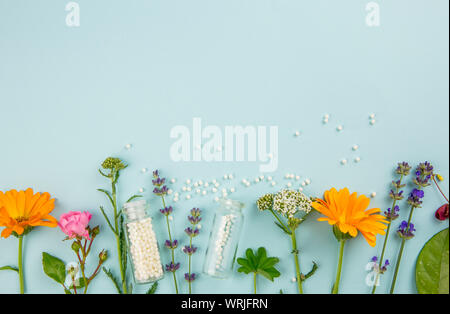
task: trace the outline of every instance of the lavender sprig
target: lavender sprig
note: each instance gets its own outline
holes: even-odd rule
[[[173,276],[174,284],[177,295],[179,293],[177,281],[176,276],[176,272],[180,267],[180,263],[175,263],[175,256],[174,251],[178,246],[178,242],[176,239],[172,239],[172,236],[169,221],[169,216],[172,214],[173,210],[172,206],[166,206],[165,197],[168,192],[168,188],[165,184],[166,180],[165,178],[161,178],[157,169],[153,173],[153,178],[152,183],[154,187],[153,193],[158,196],[160,196],[162,201],[163,207],[160,211],[165,217],[167,226],[168,234],[169,239],[165,241],[165,247],[171,250],[171,262],[165,266],[167,272],[172,272]]]
[[[411,206],[409,217],[407,221],[402,221],[397,232],[397,234],[401,237],[402,241],[400,250],[398,256],[395,270],[391,286],[390,293],[393,294],[395,289],[395,286],[403,252],[406,241],[412,239],[415,231],[414,224],[411,222],[414,210],[421,207],[425,194],[422,189],[432,184],[430,182],[434,175],[433,170],[433,166],[427,161],[418,165],[415,172],[415,177],[413,180],[413,182],[417,187],[412,190],[406,202]]]
[[[387,228],[384,242],[379,264],[377,269],[382,269],[383,265],[382,265],[386,249],[392,221],[399,217],[398,213],[400,209],[398,205],[396,205],[397,201],[404,199],[402,188],[406,185],[401,183],[404,177],[409,175],[411,168],[407,162],[402,162],[397,164],[396,173],[401,177],[396,181],[392,181],[393,188],[390,192],[389,195],[393,202],[392,206],[385,211],[385,215],[386,219],[390,222]],[[377,283],[379,279],[379,275],[385,272],[378,272],[376,278],[375,283]],[[376,290],[377,285],[374,285],[371,293],[374,294]]]
[[[192,241],[194,237],[198,236],[199,230],[198,225],[202,219],[201,217],[201,210],[197,208],[193,208],[190,212],[191,216],[188,216],[188,220],[192,227],[185,228],[185,232],[189,238],[189,246],[185,246],[183,249],[183,252],[188,255],[188,273],[185,273],[185,279],[188,283],[189,289],[189,294],[193,293],[191,285],[196,278],[196,274],[191,272],[191,258],[193,254],[197,251],[197,248],[193,246]]]

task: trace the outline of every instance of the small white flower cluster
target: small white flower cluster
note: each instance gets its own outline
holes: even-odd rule
[[[215,243],[216,259],[216,269],[220,269],[224,261],[223,260],[223,252],[228,242],[234,221],[236,220],[236,215],[230,214],[221,217],[219,229],[217,235],[217,239]]]
[[[146,282],[158,279],[163,275],[163,271],[155,233],[152,227],[152,221],[150,217],[139,221],[127,223],[129,238],[130,251],[134,269],[134,275],[137,282]]]
[[[303,211],[308,214],[311,210],[312,201],[306,196],[302,193],[297,191],[289,190],[283,190],[275,195],[273,209],[288,218],[292,218],[298,211]]]

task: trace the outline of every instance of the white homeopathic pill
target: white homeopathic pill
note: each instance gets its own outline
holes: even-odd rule
[[[354,151],[358,150],[359,146],[359,145],[356,144],[352,146],[352,150]]]
[[[231,181],[234,177],[233,174],[229,174],[228,177]]]
[[[191,195],[187,194],[189,195],[186,195],[186,199],[189,200],[191,199]]]
[[[202,195],[206,195],[207,193],[206,189],[205,191],[204,189],[202,192]]]
[[[276,184],[275,180],[274,182],[273,180],[271,183],[272,186],[275,186]]]
[[[191,184],[191,180],[189,179],[187,179],[186,182],[186,184]]]
[[[336,129],[338,131],[342,131],[343,130],[343,126],[342,125],[338,125]]]
[[[370,119],[374,119],[375,118],[375,114],[373,113],[372,112],[369,116]]]
[[[370,195],[372,199],[373,198],[376,197],[377,193],[376,195],[376,192],[372,192]]]
[[[176,181],[176,179],[172,178],[170,182],[173,183],[177,182]]]
[[[131,149],[132,145],[130,144],[126,144],[125,147],[127,150]]]
[[[142,173],[146,173],[147,172],[147,168],[142,168],[141,171]]]
[[[228,175],[224,175],[223,177],[225,180],[228,179]]]
[[[292,183],[290,182],[288,182],[287,185],[287,187],[292,187]]]
[[[343,165],[347,164],[347,159],[343,158],[345,159],[341,159],[340,163]]]
[[[235,188],[233,186],[231,189],[230,187],[230,192],[233,193],[235,192]]]
[[[375,119],[371,119],[370,122],[371,125],[374,125],[376,121]]]
[[[140,188],[139,191],[141,193],[143,193],[145,191],[144,188]]]
[[[361,160],[360,157],[356,157],[355,156],[354,161],[357,163]]]
[[[294,136],[298,137],[299,135],[300,137],[300,131],[295,131]]]

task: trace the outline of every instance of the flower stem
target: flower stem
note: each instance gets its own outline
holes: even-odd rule
[[[254,283],[254,294],[257,294],[257,286],[256,282],[257,274],[256,272],[253,273],[254,277],[253,275],[254,279],[253,277],[254,281],[253,279]]]
[[[121,243],[119,235],[119,223],[118,221],[119,217],[117,217],[117,204],[116,189],[114,177],[113,175],[111,179],[112,183],[112,191],[113,203],[114,215],[114,219],[116,234],[115,233],[117,247],[119,264],[121,276],[122,286],[122,290],[124,294],[127,294],[127,290],[126,275],[124,271],[124,266],[123,264]]]
[[[23,264],[23,235],[22,235],[20,236],[19,237],[18,256],[18,262],[19,276],[20,290],[20,294],[24,294],[24,283]]]
[[[298,288],[298,292],[299,294],[303,294],[302,282],[301,277],[299,261],[299,256],[298,258],[299,253],[298,253],[296,236],[295,232],[296,231],[291,229],[291,236],[292,248],[292,252],[294,255],[295,262],[296,268],[296,276]]]
[[[170,229],[170,225],[169,221],[168,216],[166,216],[166,220],[168,232],[169,240],[171,244],[172,242],[172,238]],[[175,270],[172,272],[173,276],[176,293],[176,294],[180,293],[178,291],[177,278],[176,280]],[[171,249],[171,252],[172,264],[175,265],[174,249]],[[162,201],[164,209],[166,206],[164,196],[161,196]]]
[[[433,181],[441,194],[447,202],[448,204],[449,202],[449,200],[445,195],[439,186],[435,178],[435,175],[433,175],[432,178]]]
[[[269,209],[270,211],[279,223],[288,234],[290,232],[288,232],[289,230],[287,226],[286,226],[278,216],[273,210],[274,209]]]
[[[191,276],[191,254],[189,254],[188,259],[188,266],[189,280]],[[191,288],[191,280],[188,281],[189,290],[189,294],[191,294],[192,293]],[[190,245],[189,243],[191,250],[192,248],[192,237],[190,237]]]
[[[339,288],[340,279],[341,275],[343,258],[344,248],[345,244],[345,240],[339,240],[340,244],[339,257],[338,266],[335,283],[334,283],[332,291],[332,294],[338,294]]]
[[[395,289],[395,286],[401,261],[404,248],[406,240],[407,239],[403,238],[402,239],[401,247],[397,258],[397,261],[392,282],[391,284],[390,293],[391,294],[393,294]],[[409,230],[410,226],[410,222],[411,222],[414,210],[415,207],[413,206],[412,205],[410,213],[406,230]]]

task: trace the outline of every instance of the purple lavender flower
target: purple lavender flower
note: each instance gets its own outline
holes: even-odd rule
[[[420,208],[422,203],[422,198],[424,197],[424,193],[422,190],[414,189],[410,194],[407,201],[412,207],[416,208]]]
[[[389,197],[390,195],[391,199],[396,200],[402,200],[404,198],[403,193],[403,191],[396,192],[395,193],[392,189],[389,194]]]
[[[196,228],[193,229],[189,227],[185,229],[185,232],[188,236],[193,238],[194,237],[198,236],[199,232],[199,230],[200,229]]]
[[[377,262],[378,259],[377,256],[373,256],[371,259],[371,262],[375,262],[373,263]]]
[[[170,264],[167,264],[165,267],[167,272],[176,272],[180,267],[180,263],[176,263],[170,262]]]
[[[384,264],[380,269],[380,273],[382,274],[387,271],[387,268],[390,264],[388,259],[386,259]]]
[[[178,242],[177,240],[173,240],[172,243],[170,240],[166,240],[165,242],[165,246],[169,249],[173,249],[172,250],[177,248],[178,246]]]
[[[406,239],[406,240],[410,239],[414,237],[414,233],[416,230],[413,223],[410,223],[408,227],[408,221],[402,221],[402,222],[399,227],[397,232],[400,237]]]
[[[158,170],[154,170],[153,173],[153,177],[156,178],[154,179],[159,178],[159,171]]]
[[[201,217],[189,216],[188,217],[188,221],[193,225],[195,225],[199,223],[202,219]]]
[[[201,214],[201,210],[198,208],[192,208],[190,212],[193,217],[199,217]]]
[[[163,185],[165,183],[166,179],[164,178],[158,178],[160,177],[156,178],[155,180],[152,180],[152,184],[155,186],[159,187]]]
[[[184,247],[183,248],[183,252],[188,255],[190,255],[194,254],[197,250],[197,248],[193,246],[186,246]]]
[[[160,209],[160,211],[163,215],[168,216],[173,212],[173,210],[172,206],[168,206],[170,207],[165,207],[164,209]]]
[[[418,171],[425,176],[428,176],[433,174],[433,171],[434,167],[427,161],[423,163],[418,164],[417,171]]]
[[[406,186],[406,184],[401,184],[401,180],[396,180],[398,181],[392,181],[392,185],[397,189],[400,189]]]
[[[193,282],[196,278],[196,274],[194,273],[188,274],[190,273],[185,273],[184,277],[186,278],[184,279],[190,283]]]
[[[388,208],[384,213],[386,217],[389,221],[392,221],[398,218],[399,217],[398,213],[400,209],[398,205],[396,205],[392,211],[391,208]]]
[[[168,190],[167,186],[164,185],[162,188],[155,187],[153,191],[154,194],[158,196],[163,196],[167,194]]]
[[[402,163],[398,163],[398,167],[397,167],[396,171],[398,174],[406,176],[409,175],[411,168],[407,162],[400,162]]]

